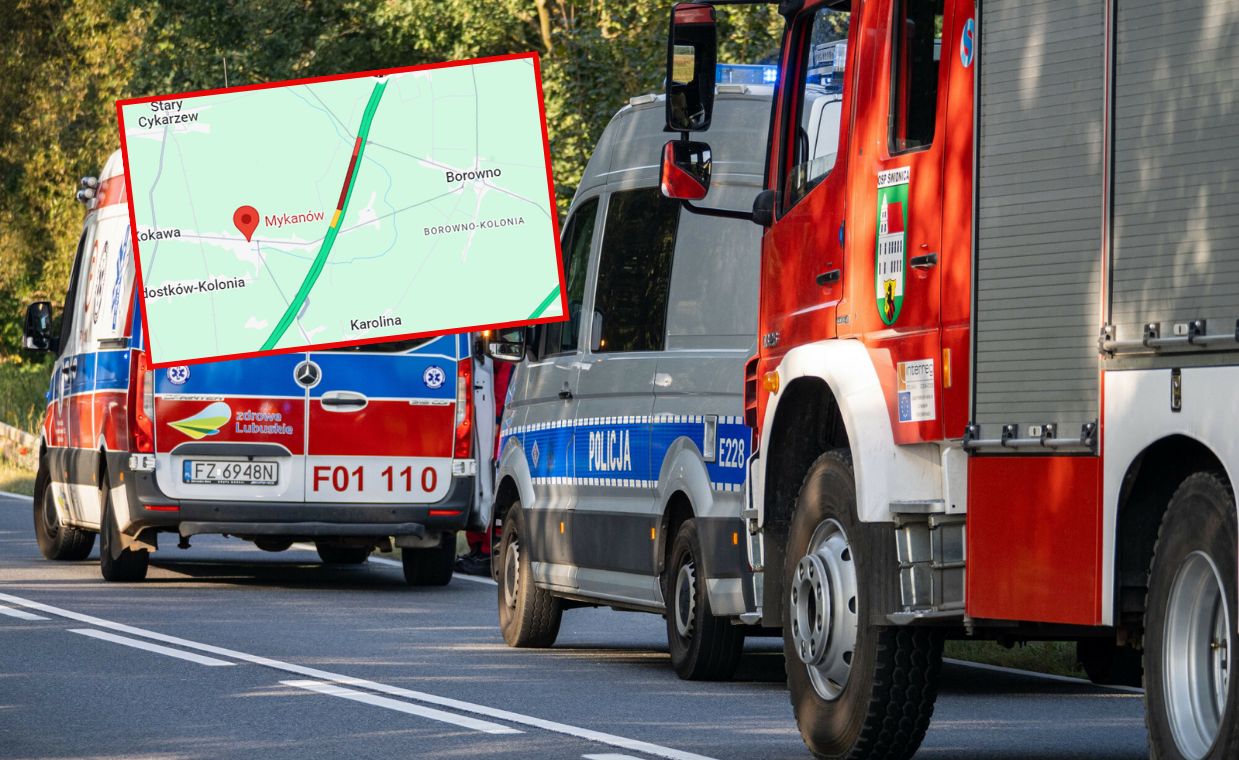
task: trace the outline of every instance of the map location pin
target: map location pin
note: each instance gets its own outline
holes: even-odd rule
[[[253,233],[258,225],[259,215],[257,211],[254,207],[248,205],[244,205],[237,208],[233,216],[233,222],[236,227],[245,237],[248,243],[250,241]]]

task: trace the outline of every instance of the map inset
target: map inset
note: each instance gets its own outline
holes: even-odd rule
[[[118,102],[152,361],[159,365],[245,354],[562,317],[560,270],[535,62],[532,55],[510,59],[254,89]]]

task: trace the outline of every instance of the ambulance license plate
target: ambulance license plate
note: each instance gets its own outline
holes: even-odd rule
[[[238,485],[276,485],[278,481],[278,463],[261,461],[188,460],[183,461],[183,483]]]

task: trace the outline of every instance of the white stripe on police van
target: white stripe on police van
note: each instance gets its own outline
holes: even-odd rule
[[[465,728],[490,734],[519,734],[524,732],[517,729],[491,722],[463,716],[386,697],[341,687],[324,681],[302,680],[280,681],[281,684],[384,708],[395,711],[455,725]]]

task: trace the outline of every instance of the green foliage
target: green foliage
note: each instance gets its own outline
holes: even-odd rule
[[[80,229],[81,209],[73,200],[79,177],[96,173],[117,143],[114,101],[119,98],[221,87],[235,85],[535,50],[540,53],[555,183],[561,211],[565,210],[598,136],[627,98],[661,88],[669,0],[15,0],[0,34],[0,206],[0,355],[15,353],[23,304],[39,296],[61,301]],[[720,61],[768,62],[776,59],[782,21],[770,5],[720,11]]]
[[[36,434],[47,404],[46,395],[49,387],[50,367],[46,362],[20,362],[0,362],[0,421]]]

